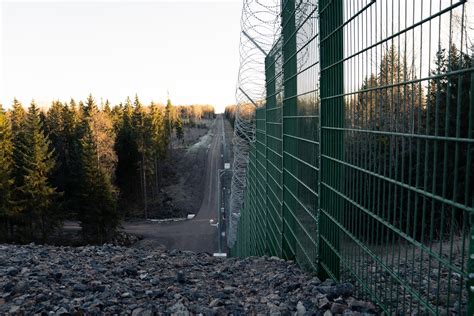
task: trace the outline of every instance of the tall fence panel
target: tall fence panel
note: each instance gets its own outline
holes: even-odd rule
[[[268,219],[267,217],[266,194],[266,129],[265,108],[260,108],[256,110],[256,136],[255,140],[256,154],[256,195],[256,214],[257,230],[256,235],[257,239],[256,252],[257,255],[265,255],[268,249],[267,242],[267,223]]]
[[[340,256],[339,251],[341,238],[340,223],[345,214],[343,207],[342,185],[343,179],[342,168],[339,162],[343,159],[344,145],[343,121],[344,113],[343,86],[343,31],[343,1],[321,0],[319,8],[320,28],[321,75],[320,79],[321,85],[321,151],[320,204],[320,264],[322,268],[320,273],[335,279],[340,279]]]
[[[317,254],[318,249],[317,232],[318,190],[319,166],[319,86],[317,80],[319,73],[318,38],[317,6],[313,3],[290,0],[284,2],[282,11],[283,37],[284,42],[283,49],[285,60],[283,67],[285,94],[283,105],[283,194],[284,240],[286,244],[284,256],[290,259],[294,258],[308,269],[316,270]]]
[[[445,314],[474,315],[474,200],[474,53],[471,47],[474,37],[468,19],[473,19],[465,0],[439,1],[401,1],[283,0],[281,4],[282,34],[266,58],[266,105],[256,111],[256,142],[252,145],[245,204],[238,229],[237,255],[276,255],[297,261],[303,268],[338,281],[349,281],[356,285],[358,296],[371,297],[388,314]]]
[[[282,190],[283,175],[282,166],[283,162],[282,149],[282,124],[283,90],[283,64],[282,41],[280,38],[266,59],[267,97],[265,109],[266,121],[266,186],[267,198],[266,198],[268,229],[268,238],[269,254],[273,255],[282,256],[283,221],[282,212],[283,193]]]

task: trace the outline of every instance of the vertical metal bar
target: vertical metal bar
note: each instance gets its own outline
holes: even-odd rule
[[[468,315],[474,315],[474,213],[472,210],[469,215],[470,228],[469,249],[467,263],[467,268],[468,278],[466,283],[467,287],[468,303]],[[472,178],[472,174],[469,172],[474,172],[474,168],[472,162],[472,158],[473,145],[468,143],[467,148],[466,180],[465,195],[464,199],[465,205],[469,205],[469,198],[471,198],[471,208],[474,208],[474,196],[469,197],[469,192]],[[472,139],[474,136],[474,72],[472,72],[470,77],[470,94],[468,120],[468,139]],[[474,54],[471,54],[471,67],[474,66]]]
[[[220,219],[221,215],[220,213],[221,201],[221,195],[220,176],[220,169],[218,169],[217,176],[218,179],[217,184],[217,214],[216,212],[217,220],[217,228],[218,248],[218,252],[220,253],[222,252],[221,247],[221,232],[220,234],[221,228],[221,223]]]
[[[342,216],[343,199],[336,192],[342,193],[343,181],[343,166],[334,160],[342,161],[344,149],[344,133],[341,129],[344,125],[344,100],[342,96],[344,91],[343,64],[344,51],[343,46],[343,31],[341,27],[343,23],[343,0],[321,0],[319,5],[320,15],[320,53],[321,75],[320,79],[321,89],[321,175],[320,216],[319,227],[321,236],[319,244],[325,244],[320,261],[325,264],[320,269],[320,275],[324,278],[332,275],[335,279],[340,279],[340,239],[339,228],[333,220],[338,221]]]
[[[283,219],[282,244],[283,253],[285,258],[293,260],[295,255],[293,251],[296,246],[294,238],[296,236],[291,236],[297,227],[291,224],[295,221],[290,219],[296,214],[289,214],[293,210],[288,210],[287,206],[291,197],[284,185],[295,179],[288,179],[290,171],[286,169],[286,165],[290,162],[286,156],[285,151],[291,151],[295,156],[296,152],[293,140],[288,139],[287,135],[294,126],[289,126],[293,123],[284,120],[285,115],[296,116],[296,97],[297,93],[296,76],[296,53],[295,0],[284,0],[282,3],[282,22],[283,28],[282,32],[283,46],[283,71],[284,93],[285,98],[283,102],[282,139],[283,155],[282,154],[283,177],[282,181],[283,193],[283,202],[282,215]]]

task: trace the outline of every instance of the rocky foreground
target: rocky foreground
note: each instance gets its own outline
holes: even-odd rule
[[[349,284],[336,285],[330,281],[321,282],[316,278],[301,271],[295,264],[276,258],[219,259],[204,253],[198,254],[187,252],[137,249],[110,245],[81,247],[76,248],[29,245],[25,246],[0,245],[0,314],[45,314],[55,315],[78,314],[120,314],[143,315],[166,314],[184,315],[193,314],[216,315],[232,314],[313,315],[378,315],[376,307],[371,303],[357,300],[352,297],[353,286]]]

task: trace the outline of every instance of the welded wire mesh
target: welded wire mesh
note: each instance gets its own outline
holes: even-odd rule
[[[268,249],[267,242],[267,217],[266,194],[266,131],[265,106],[256,110],[256,131],[255,146],[256,150],[255,169],[255,178],[256,182],[255,191],[256,206],[255,210],[256,232],[256,255],[265,255]]]
[[[474,81],[472,5],[463,0],[377,1],[312,0],[308,1],[286,0],[281,3],[282,28],[260,71],[266,75],[266,105],[256,113],[256,141],[252,143],[251,159],[243,208],[236,251],[236,255],[276,255],[295,260],[303,267],[339,281],[350,281],[357,285],[357,295],[373,298],[387,314],[474,314],[474,232],[470,221],[474,220]]]
[[[283,95],[283,64],[282,39],[280,38],[275,45],[267,58],[266,67],[265,71],[267,75],[267,100],[265,108],[265,113],[266,119],[265,123],[266,129],[266,187],[267,195],[266,199],[267,211],[268,237],[268,250],[270,255],[282,256],[282,228],[283,222],[281,209],[282,205],[282,168],[283,164],[282,159],[282,117]]]
[[[283,27],[283,83],[284,87],[282,136],[283,140],[283,204],[282,211],[284,220],[283,231],[283,249],[285,258],[294,258],[306,268],[316,270],[318,245],[317,238],[318,181],[319,175],[319,85],[318,81],[319,71],[318,39],[319,35],[316,3],[309,1],[287,1],[282,9]]]
[[[325,0],[326,9],[319,18],[332,21],[321,32],[321,53],[333,56],[321,64],[322,101],[321,141],[341,142],[343,146],[324,146],[321,155],[321,191],[320,224],[322,230],[320,260],[325,263],[324,271],[342,280],[351,280],[361,285],[361,293],[374,297],[389,314],[414,312],[432,314],[453,313],[466,314],[468,238],[470,234],[469,215],[472,211],[474,192],[472,184],[473,126],[469,119],[474,111],[471,93],[472,51],[467,44],[468,36],[465,22],[465,1],[366,1],[341,3]],[[324,80],[337,82],[332,88]]]

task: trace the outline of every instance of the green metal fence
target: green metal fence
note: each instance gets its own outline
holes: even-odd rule
[[[268,235],[267,230],[267,225],[266,190],[266,129],[265,108],[261,108],[256,110],[256,135],[255,139],[256,157],[256,172],[255,176],[256,182],[255,192],[256,204],[256,223],[259,223],[256,228],[256,255],[265,255],[268,249],[267,242]]]
[[[274,255],[296,260],[302,267],[321,276],[356,283],[357,295],[373,298],[387,314],[446,314],[474,315],[474,241],[474,182],[474,67],[469,6],[462,0],[377,1],[373,0],[344,1],[340,0],[283,0],[281,6],[282,33],[266,60],[267,104],[256,111],[256,137],[251,146],[245,199],[239,224],[237,243],[233,251],[237,256]]]
[[[282,71],[283,63],[283,59],[281,47],[282,43],[279,39],[265,62],[267,79],[267,97],[265,109],[266,145],[265,161],[266,171],[266,194],[267,216],[267,231],[268,253],[272,255],[282,256],[282,243],[283,229],[282,206],[283,197],[282,190],[282,178],[283,171],[282,148],[282,117],[283,95],[283,75]]]

